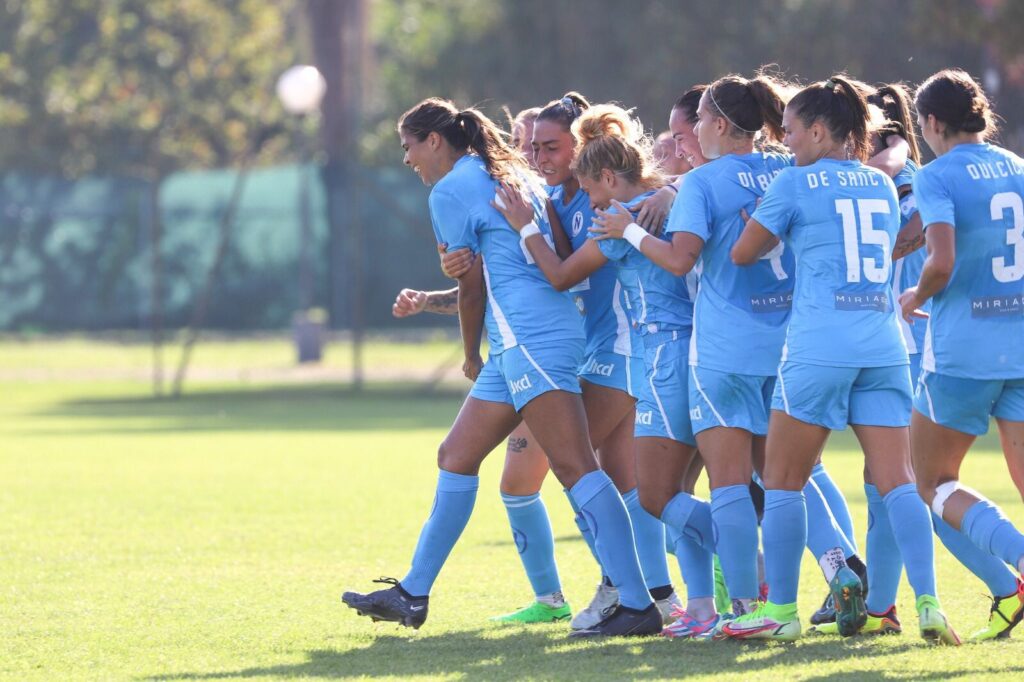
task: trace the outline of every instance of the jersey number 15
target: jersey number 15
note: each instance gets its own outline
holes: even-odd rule
[[[891,265],[891,239],[888,232],[873,227],[873,218],[875,214],[890,215],[890,203],[882,199],[836,199],[835,204],[837,213],[841,216],[842,222],[847,282],[858,283],[865,279],[869,282],[883,284],[889,281]],[[882,250],[879,258],[860,256],[860,244],[869,245],[878,245]]]

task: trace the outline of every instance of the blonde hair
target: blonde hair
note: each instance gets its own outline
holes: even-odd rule
[[[641,122],[619,106],[611,104],[600,104],[588,108],[573,122],[571,130],[577,142],[576,154],[572,166],[573,172],[588,178],[597,178],[603,169],[608,169],[628,182],[650,189],[661,187],[665,184],[665,179],[653,154],[653,145],[650,137],[645,135]]]

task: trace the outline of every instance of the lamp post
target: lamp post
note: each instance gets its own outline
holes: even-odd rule
[[[299,172],[299,195],[298,199],[300,235],[299,270],[299,309],[293,321],[293,330],[300,363],[321,361],[322,356],[322,335],[326,320],[315,319],[310,310],[313,300],[313,270],[311,260],[312,228],[310,216],[309,165],[311,155],[303,124],[305,116],[319,109],[321,101],[326,91],[326,81],[315,66],[298,65],[285,70],[276,83],[276,92],[285,109],[299,118],[296,127],[296,145],[299,150],[300,163]]]

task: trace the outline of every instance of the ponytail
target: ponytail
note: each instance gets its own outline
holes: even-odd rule
[[[653,154],[652,141],[645,134],[639,121],[617,105],[603,104],[588,108],[572,125],[572,132],[577,141],[577,150],[572,166],[573,172],[588,178],[597,178],[603,169],[607,169],[631,183],[650,189],[661,187],[666,183]]]
[[[842,141],[848,145],[851,157],[861,161],[867,160],[869,153],[868,127],[869,115],[868,105],[861,88],[844,75],[834,75],[827,80],[808,86],[794,96],[789,105],[805,125],[809,126],[820,119],[834,139]]]
[[[450,101],[437,98],[429,98],[416,105],[400,118],[398,128],[422,141],[432,132],[436,132],[456,150],[462,152],[472,152],[479,156],[492,178],[518,185],[518,173],[527,171],[528,167],[523,156],[506,142],[506,134],[485,115],[473,107],[459,112]]]
[[[769,141],[781,142],[783,138],[782,117],[791,86],[781,79],[770,75],[763,69],[752,79],[746,79],[736,75],[730,75],[719,79],[707,87],[708,100],[714,114],[722,117],[731,125],[733,135],[751,137],[762,131]]]
[[[883,112],[889,124],[878,131],[884,136],[896,134],[902,137],[907,141],[909,148],[909,156],[916,163],[920,164],[920,149],[911,115],[909,94],[904,86],[900,83],[884,84],[867,96],[868,103],[879,107]]]

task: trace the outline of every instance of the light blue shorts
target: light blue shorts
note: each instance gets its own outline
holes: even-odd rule
[[[968,434],[981,435],[987,433],[991,416],[1012,421],[1024,421],[1024,378],[1008,380],[986,380],[962,378],[922,371],[914,398],[914,409],[937,424]]]
[[[755,435],[766,436],[772,396],[777,378],[727,373],[691,365],[689,387],[690,416],[694,434],[715,427],[727,427],[744,429]]]
[[[870,368],[830,367],[785,361],[781,364],[772,400],[772,409],[782,411],[798,420],[836,430],[844,430],[848,424],[870,426],[903,427],[909,426],[912,400],[909,365]]]
[[[558,390],[579,394],[580,390],[577,374],[584,346],[582,341],[569,340],[541,343],[521,344],[489,356],[469,395],[480,400],[512,404],[517,412],[533,399],[549,391]]]
[[[641,383],[637,403],[634,436],[666,438],[691,445],[696,444],[690,420],[688,392],[688,368],[689,334],[682,332],[660,332],[645,338],[645,379]]]
[[[916,387],[918,383],[921,371],[921,360],[922,356],[921,353],[909,354],[910,364],[910,370],[912,386]]]
[[[593,384],[619,390],[627,393],[631,396],[637,397],[637,391],[645,376],[643,358],[636,358],[610,351],[596,351],[584,360],[578,374],[579,378]]]

